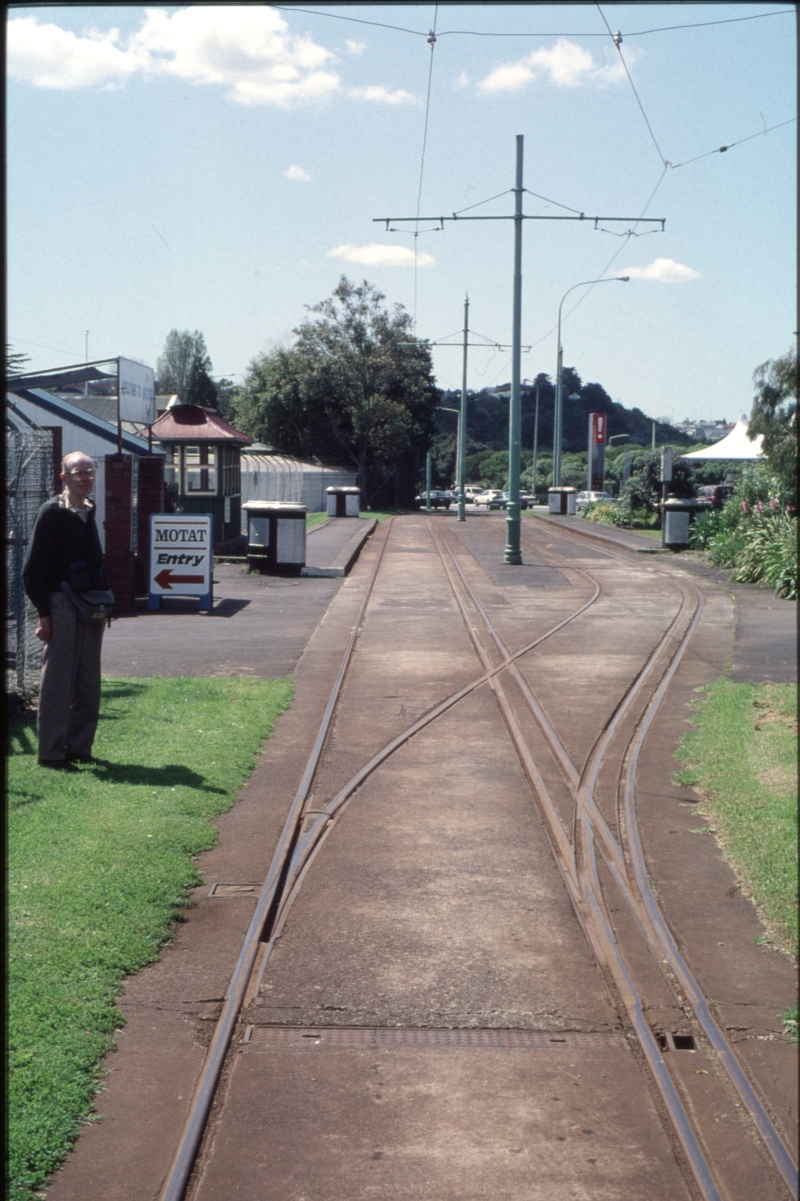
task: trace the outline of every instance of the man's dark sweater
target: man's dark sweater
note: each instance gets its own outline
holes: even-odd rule
[[[63,496],[57,496],[44,504],[39,510],[23,567],[23,583],[27,594],[41,617],[50,616],[50,594],[60,592],[63,580],[69,582],[77,589],[107,589],[108,583],[103,564],[103,555],[95,520],[95,506],[89,501],[86,505],[86,521],[66,506]],[[75,565],[86,565],[83,571]]]

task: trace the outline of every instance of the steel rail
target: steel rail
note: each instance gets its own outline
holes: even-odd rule
[[[159,1201],[182,1201],[194,1164],[220,1074],[236,1024],[267,921],[275,904],[279,887],[302,820],[302,812],[319,762],[342,685],[383,558],[391,527],[381,543],[357,616],[346,647],[311,751],[299,786],[292,801],[264,883],[241,947],[238,959],[226,991],[224,1003],[194,1091],[187,1116],[172,1163],[159,1195]]]
[[[680,983],[704,1031],[754,1123],[764,1144],[794,1198],[798,1197],[798,1169],[710,1009],[708,1003],[679,950],[658,906],[649,883],[636,815],[635,796],[635,782],[639,759],[647,735],[687,646],[688,641],[679,650],[653,698],[633,740],[623,794],[624,810],[632,865],[639,890],[651,919],[662,951]]]
[[[193,1169],[221,1071],[231,1042],[268,922],[282,926],[287,904],[294,898],[299,874],[305,875],[300,857],[300,833],[306,814],[304,809],[327,737],[352,654],[383,559],[389,533],[380,544],[380,550],[371,574],[298,789],[293,799],[227,989],[223,1006],[197,1082],[175,1154],[159,1195],[159,1201],[182,1201]],[[375,756],[332,800],[302,840],[303,860],[319,849],[312,845],[326,835],[333,815],[371,772],[413,734],[485,682],[488,678],[483,675],[442,702]],[[523,655],[574,619],[594,601],[594,597],[517,653]],[[505,664],[490,668],[495,673],[504,670]],[[273,944],[269,941],[265,961]]]
[[[608,745],[622,719],[626,715],[636,696],[668,644],[688,606],[688,597],[681,585],[677,585],[682,595],[682,602],[677,613],[633,683],[620,700],[612,716],[592,748],[581,772],[573,765],[562,743],[525,679],[519,671],[514,661],[522,656],[519,652],[512,656],[468,582],[449,546],[448,552],[469,596],[482,618],[487,629],[527,702],[558,762],[575,804],[587,808],[608,853],[612,858],[617,871],[624,872],[625,868],[621,850],[594,801],[593,791],[599,767]],[[583,575],[600,589],[599,583],[585,568],[571,568]]]
[[[509,664],[525,655],[575,620],[595,602],[600,592],[600,585],[594,580],[595,586],[592,596],[572,613],[499,664],[493,665],[488,657],[478,652],[484,670],[483,674],[435,706],[377,752],[335,795],[326,805],[315,812],[316,820],[299,839],[288,875],[281,906],[292,904],[295,889],[306,870],[308,857],[316,853],[319,842],[329,833],[331,821],[369,775],[404,743],[463,698],[507,669]],[[459,605],[468,632],[470,627],[469,617]]]
[[[650,886],[636,815],[635,782],[638,763],[647,735],[702,616],[704,605],[703,593],[692,581],[686,583],[696,596],[698,604],[687,631],[629,743],[629,756],[623,790],[623,809],[630,858],[636,884],[648,917],[647,923],[658,949],[672,971],[721,1065],[744,1105],[766,1149],[793,1197],[798,1198],[798,1168],[713,1014],[703,993],[680,952]],[[596,539],[610,556],[624,561],[628,556],[616,548],[610,548],[606,540]],[[582,533],[576,537],[591,538],[591,532]],[[682,591],[683,583],[672,580]],[[629,906],[634,899],[627,896]]]
[[[695,1131],[664,1061],[654,1035],[644,1017],[642,1002],[625,962],[604,910],[602,891],[596,876],[594,856],[594,833],[588,815],[582,810],[580,814],[580,825],[587,853],[579,864],[575,846],[566,857],[562,851],[566,835],[522,733],[497,672],[490,682],[524,770],[531,780],[545,815],[551,838],[561,853],[555,856],[582,927],[597,959],[610,973],[640,1044],[673,1125],[674,1130],[704,1201],[723,1201]],[[459,605],[464,607],[440,545],[444,545],[468,592],[473,593],[444,539],[430,531]],[[481,606],[481,612],[497,645],[503,644]],[[476,634],[468,623],[478,654],[483,657],[485,653]]]

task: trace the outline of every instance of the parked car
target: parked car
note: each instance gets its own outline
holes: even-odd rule
[[[614,498],[610,493],[603,491],[580,491],[576,497],[576,510],[581,510],[591,503],[595,503],[600,501],[613,502]]]
[[[697,491],[697,499],[710,503],[712,508],[720,508],[725,504],[732,494],[735,486],[724,484],[700,486]]]
[[[487,489],[477,495],[474,499],[475,507],[484,506],[488,509],[499,509],[505,507],[504,493],[500,490],[496,489]]]
[[[465,485],[465,498],[467,503],[471,503],[475,501],[476,496],[480,494],[483,490],[480,486]]]
[[[520,509],[525,509],[534,503],[534,498],[530,493],[519,492]],[[503,507],[506,508],[510,498],[510,494],[507,492],[503,492]]]
[[[429,494],[431,507],[438,509],[440,506],[449,509],[452,502],[452,497],[446,492],[442,490],[431,490]],[[416,497],[416,501],[420,504],[420,507],[427,507],[427,498],[428,494],[424,490],[420,495]]]

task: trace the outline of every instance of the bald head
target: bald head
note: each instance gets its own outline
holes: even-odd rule
[[[94,488],[95,478],[94,463],[90,456],[77,450],[65,456],[62,461],[61,479],[65,486],[70,504],[77,508],[83,507]]]

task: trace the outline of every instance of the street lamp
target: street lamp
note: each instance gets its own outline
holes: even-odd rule
[[[627,433],[624,433],[616,435],[610,436],[606,442],[610,446],[615,440],[619,440],[627,438],[631,435]],[[605,457],[603,463],[604,472],[603,470],[602,490],[605,491],[606,486],[605,479]]]
[[[457,415],[456,432],[456,458],[455,469],[456,485],[458,492],[458,519],[461,521],[465,520],[464,507],[465,468],[464,460],[465,456],[464,448],[462,444],[462,410],[450,407],[439,405],[436,410],[453,413]]]
[[[563,381],[562,376],[562,366],[563,350],[561,342],[561,320],[563,303],[569,293],[577,288],[605,282],[629,282],[630,276],[601,278],[591,281],[584,281],[573,286],[564,293],[560,302],[558,312],[558,328],[557,341],[558,345],[555,406],[554,419],[553,472],[553,487],[561,486],[562,426],[563,411],[562,396]]]

